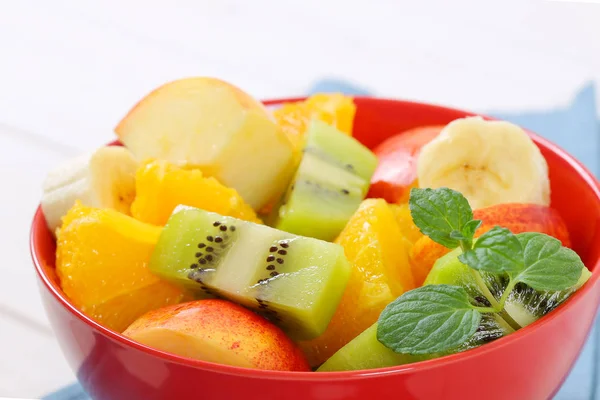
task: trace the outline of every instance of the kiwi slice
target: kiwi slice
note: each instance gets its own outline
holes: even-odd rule
[[[179,206],[173,213],[160,236],[149,265],[151,271],[164,279],[188,289],[201,298],[216,296],[234,301],[254,310],[276,323],[293,338],[299,340],[311,339],[323,334],[336,309],[350,276],[350,266],[340,245],[311,238],[301,237],[266,226],[260,225],[186,206]]]
[[[358,336],[337,352],[320,367],[317,371],[337,371],[379,368],[416,362],[439,357],[468,350],[496,340],[515,331],[500,315],[492,313],[485,313],[476,332],[468,341],[457,348],[446,352],[422,355],[399,354],[381,344],[376,338],[376,323]],[[482,307],[487,307],[491,305],[468,267],[457,260],[461,249],[457,249],[438,259],[424,284],[444,284],[457,285],[463,287],[467,293],[472,304]]]
[[[331,241],[339,234],[366,195],[369,187],[371,177],[377,165],[377,158],[371,151],[354,139],[322,121],[314,120],[309,127],[302,158],[293,180],[279,204],[268,219],[271,225],[278,229],[300,235]]]
[[[317,369],[317,372],[359,370],[381,368],[412,363],[463,351],[477,347],[515,331],[500,318],[493,314],[483,314],[478,330],[474,336],[466,343],[454,350],[442,353],[420,355],[400,354],[386,347],[377,340],[377,322],[368,328],[338,351]]]
[[[571,287],[561,291],[538,291],[524,284],[520,283],[516,285],[509,295],[505,303],[505,309],[512,319],[522,327],[529,325],[558,307],[562,303],[572,294],[580,288],[590,277],[591,273],[587,268],[583,268],[582,273],[577,283]],[[508,283],[508,278],[486,273],[482,273],[483,280],[486,284],[495,298],[499,300]]]
[[[486,306],[491,306],[485,295],[492,296],[498,301],[501,297],[508,283],[508,277],[488,273],[480,271],[481,281],[477,282],[470,268],[458,260],[461,249],[456,249],[437,260],[426,279],[424,284],[445,284],[458,285],[464,287],[471,297],[479,299]],[[505,303],[504,312],[500,315],[504,318],[511,319],[521,327],[529,325],[556,308],[585,283],[592,274],[588,269],[584,268],[578,282],[573,287],[560,291],[537,291],[521,283],[517,284],[508,297]]]

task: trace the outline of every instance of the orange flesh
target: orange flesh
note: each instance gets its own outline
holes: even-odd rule
[[[58,234],[57,247],[56,270],[63,290],[73,303],[86,314],[109,328],[120,332],[142,314],[152,309],[180,302],[184,293],[169,284],[161,281],[148,270],[148,263],[161,229],[138,221],[114,210],[85,207],[77,203],[63,219],[63,225]]]

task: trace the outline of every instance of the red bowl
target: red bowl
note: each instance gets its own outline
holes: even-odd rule
[[[556,310],[535,323],[508,336],[473,350],[429,361],[383,369],[326,373],[298,373],[254,370],[193,360],[162,352],[135,342],[94,322],[75,308],[60,289],[54,270],[55,243],[46,225],[42,211],[38,208],[31,228],[31,251],[43,303],[64,354],[86,391],[95,399],[258,399],[319,400],[379,398],[426,399],[547,399],[557,391],[577,358],[590,331],[600,299],[598,287],[600,246],[600,186],[591,173],[578,162],[554,144],[531,134],[549,164],[553,207],[558,209],[566,221],[576,250],[593,273],[587,284]],[[463,111],[431,105],[400,101],[358,97],[355,125],[355,136],[371,148],[398,132],[421,125],[445,124],[454,119],[474,114]],[[277,105],[286,100],[267,101],[266,105]]]

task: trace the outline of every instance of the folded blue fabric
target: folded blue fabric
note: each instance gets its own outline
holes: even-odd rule
[[[600,123],[598,119],[595,96],[595,87],[593,83],[588,83],[575,97],[569,106],[541,112],[526,112],[514,113],[479,110],[484,114],[513,122],[542,136],[556,143],[583,163],[597,176],[600,152]],[[576,364],[554,399],[555,400],[588,400],[595,399],[600,392],[598,366],[600,362],[600,323],[598,319]],[[321,92],[339,92],[351,95],[367,95],[371,94],[368,90],[342,80],[332,79],[326,79],[316,83],[310,90],[309,94]],[[45,400],[86,400],[90,399],[79,384],[75,383],[43,398]]]

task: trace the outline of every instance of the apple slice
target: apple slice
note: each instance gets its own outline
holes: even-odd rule
[[[309,371],[309,366],[303,354],[289,338],[277,327],[262,317],[236,304],[223,300],[209,299],[184,303],[170,307],[166,307],[147,313],[134,322],[123,334],[128,337],[148,346],[164,351],[190,358],[235,366],[267,370],[298,371]]]
[[[410,189],[416,186],[417,174],[417,161],[421,148],[436,137],[445,126],[431,125],[433,126],[421,126],[405,131],[390,138],[378,145],[374,151],[379,161],[377,168],[371,180],[371,186],[367,197],[374,198],[382,198],[391,203],[403,203],[408,201]]]
[[[236,189],[245,201],[257,211],[283,192],[293,172],[294,166],[292,144],[280,130],[263,104],[233,85],[217,79],[205,77],[197,77],[173,81],[158,88],[145,97],[124,117],[114,130],[122,143],[141,161],[151,158],[166,160],[174,164],[199,168],[207,175],[214,177],[226,186]]]

